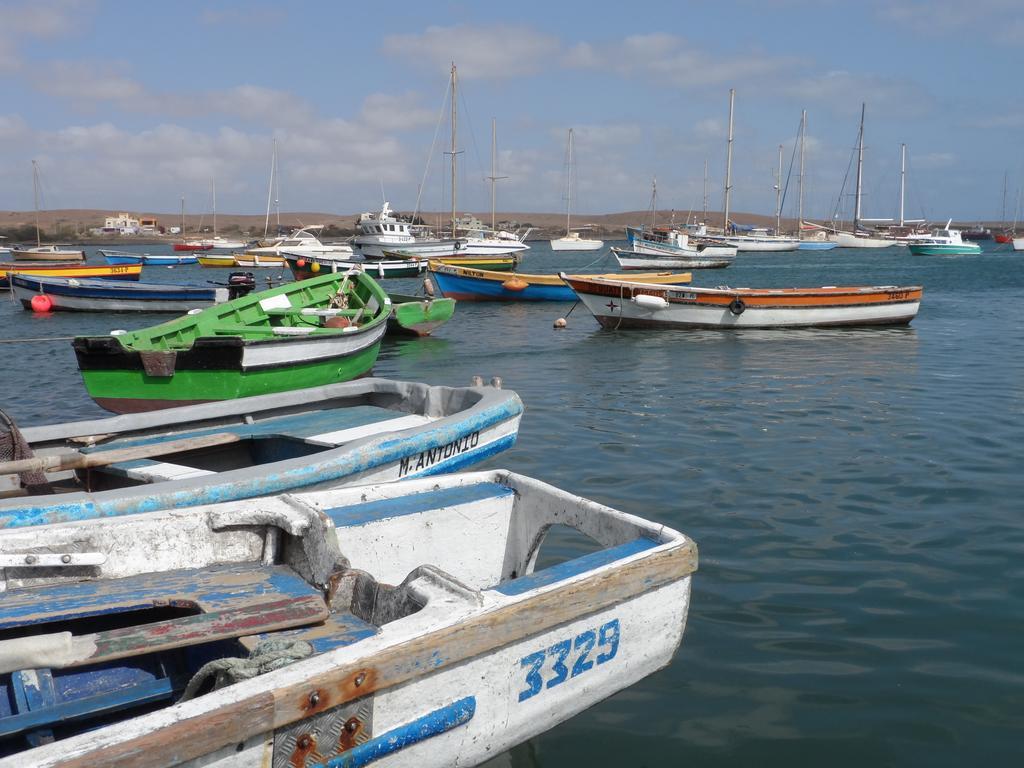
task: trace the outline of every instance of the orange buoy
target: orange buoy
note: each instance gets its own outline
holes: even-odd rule
[[[31,299],[31,308],[34,312],[43,313],[51,311],[52,307],[52,302],[48,295],[42,294],[38,294]]]
[[[301,258],[296,261],[296,265],[298,268],[302,268],[306,266],[306,260]]]
[[[505,290],[517,292],[525,289],[528,287],[528,283],[520,278],[514,277],[503,282],[502,286]]]
[[[342,316],[336,316],[332,317],[328,317],[325,321],[324,325],[328,328],[342,328],[349,327],[353,324],[349,318]]]

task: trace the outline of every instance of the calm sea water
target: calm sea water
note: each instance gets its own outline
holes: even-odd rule
[[[454,319],[431,339],[385,343],[375,374],[462,386],[475,374],[501,376],[527,406],[517,447],[491,462],[682,530],[698,541],[701,555],[684,642],[670,667],[498,759],[500,765],[734,766],[1020,764],[1024,740],[1024,254],[989,249],[978,257],[913,257],[904,250],[745,255],[728,270],[696,271],[694,284],[772,287],[836,284],[924,284],[923,309],[909,329],[699,332],[602,331],[582,306],[572,312],[567,330],[551,329],[572,305],[460,304]],[[83,391],[69,342],[0,343],[0,403],[24,426],[102,415]],[[150,325],[161,317],[65,315],[34,316],[0,297],[3,338],[57,337]],[[537,244],[525,259],[524,271],[574,270],[594,260],[594,254],[557,255]],[[190,267],[146,270],[146,280],[201,282],[227,273]],[[396,290],[416,287],[417,281],[389,281]]]

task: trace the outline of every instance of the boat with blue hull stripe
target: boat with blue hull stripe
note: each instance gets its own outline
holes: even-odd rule
[[[682,639],[697,556],[695,544],[679,532],[502,469],[266,497],[198,507],[0,531],[0,767],[119,768],[143,758],[147,766],[203,765],[209,768],[268,765],[314,768],[476,765],[539,734],[668,665]],[[551,564],[545,537],[558,528],[558,550],[578,554]]]
[[[357,382],[88,422],[23,430],[33,450],[49,452],[62,451],[96,464],[80,477],[53,477],[63,493],[0,499],[0,528],[29,526],[112,517],[257,497],[303,489],[327,488],[360,482],[400,480],[461,470],[514,445],[523,408],[516,394],[488,387],[456,389],[365,378]],[[83,441],[97,435],[105,437],[102,444],[80,450]],[[172,441],[181,447],[182,457],[161,450]]]

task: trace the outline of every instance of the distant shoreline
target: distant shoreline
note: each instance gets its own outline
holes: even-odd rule
[[[181,235],[93,235],[88,230],[102,226],[106,217],[116,215],[127,209],[63,209],[39,211],[38,222],[48,241],[73,239],[96,243],[137,243],[141,244],[170,242]],[[565,233],[565,212],[545,213],[499,212],[494,214],[499,228],[516,229],[533,228],[527,240],[548,239]],[[591,234],[604,238],[624,237],[625,226],[650,223],[651,211],[626,211],[606,214],[573,214],[573,226],[588,227]],[[359,213],[337,214],[318,212],[289,212],[280,214],[281,227],[289,229],[317,224],[332,228],[327,237],[345,237],[355,233]],[[244,235],[255,238],[263,236],[266,214],[217,214],[217,232],[223,235]],[[34,239],[36,216],[34,211],[0,211],[0,234],[7,234],[9,238],[0,242],[7,244],[18,242],[8,234],[20,230],[20,240]],[[656,222],[662,226],[704,220],[711,226],[720,226],[723,214],[717,211],[697,212],[665,209],[657,211]],[[212,233],[212,214],[187,214],[184,219],[186,234]],[[774,228],[775,216],[733,211],[729,217],[736,223]],[[165,228],[181,226],[181,214],[130,211],[134,216],[155,218]],[[978,226],[1001,229],[1010,227],[1007,222],[954,220],[954,225],[962,229]],[[445,225],[451,213],[425,212],[418,215],[430,226]],[[795,231],[796,219],[784,216],[781,221],[783,231]],[[486,224],[491,220],[490,212],[460,212],[460,215],[474,215]],[[276,231],[277,214],[271,216],[270,231]],[[411,212],[395,211],[398,216],[408,216]],[[32,237],[25,235],[28,227],[32,227]]]

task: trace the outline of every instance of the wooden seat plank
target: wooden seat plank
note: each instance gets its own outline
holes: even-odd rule
[[[0,596],[0,629],[59,621],[78,617],[147,609],[159,605],[193,606],[202,611],[212,611],[278,599],[303,597],[320,592],[285,566],[261,566],[248,563],[155,573],[101,581],[81,581],[11,590]]]

